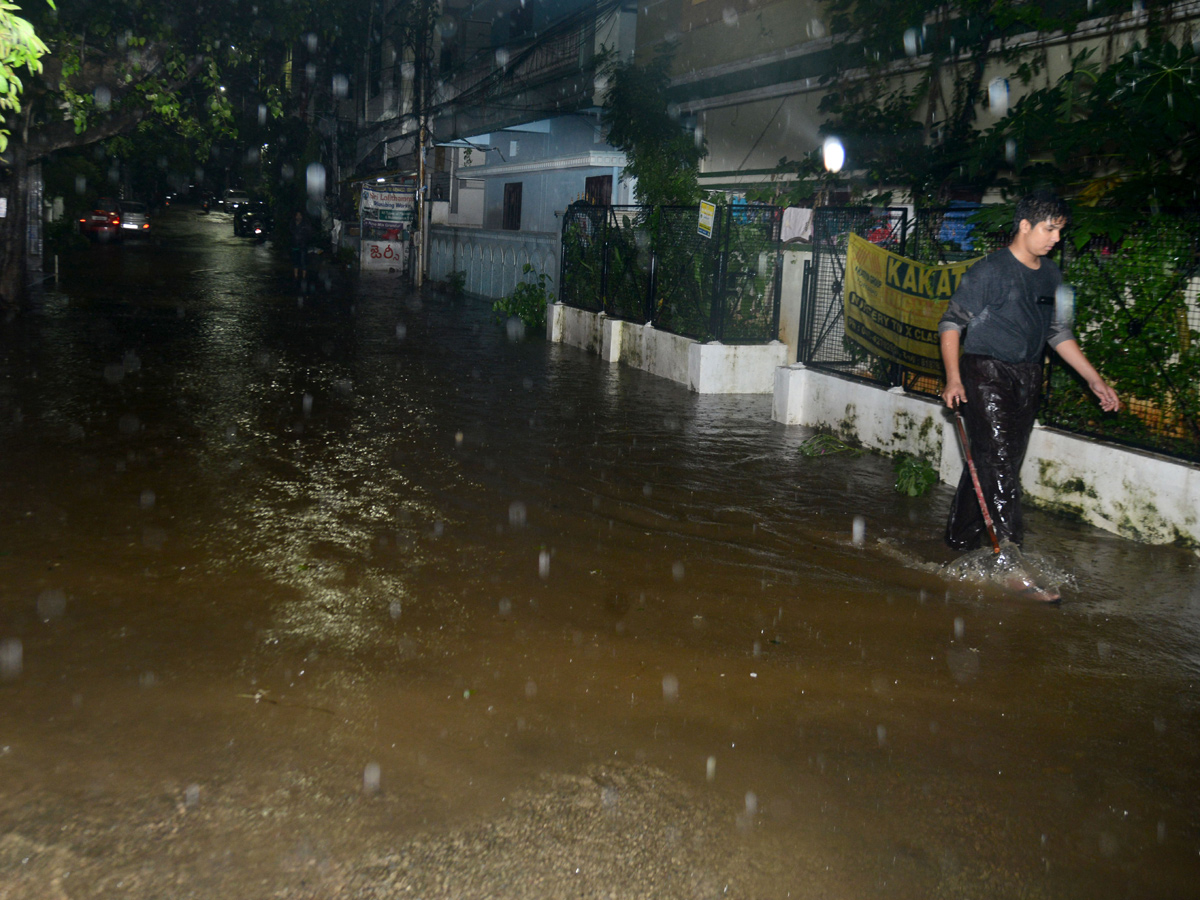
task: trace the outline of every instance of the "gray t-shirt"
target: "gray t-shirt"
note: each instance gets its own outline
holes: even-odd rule
[[[1069,328],[1056,318],[1055,294],[1062,281],[1061,271],[1053,261],[1043,256],[1039,269],[1030,269],[1019,261],[1007,247],[987,256],[967,271],[939,323],[939,333],[949,330],[965,331],[962,346],[963,352],[988,356],[1012,363],[1038,362],[1047,343],[1052,347],[1075,337]]]

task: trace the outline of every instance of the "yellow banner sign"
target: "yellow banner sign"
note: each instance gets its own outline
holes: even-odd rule
[[[938,339],[937,326],[951,296],[957,288],[964,273],[982,257],[942,266],[923,264],[884,250],[856,234],[850,234],[847,258],[844,297],[846,335],[874,355],[899,364],[913,371],[937,376],[943,374]]]

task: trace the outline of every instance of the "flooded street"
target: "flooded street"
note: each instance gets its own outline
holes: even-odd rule
[[[154,243],[91,247],[64,263],[63,283],[0,335],[0,898],[871,898],[1192,898],[1200,881],[1200,558],[1190,549],[1144,546],[1034,511],[1026,545],[1073,574],[1060,607],[1033,605],[938,577],[948,486],[916,500],[897,493],[891,461],[872,455],[805,458],[798,449],[811,432],[770,422],[770,396],[712,397],[538,338],[513,340],[483,301],[404,291],[394,276],[355,280],[328,262],[301,295],[282,250],[233,237],[228,216],[181,210],[160,218]],[[851,543],[854,517],[866,518],[864,546]]]

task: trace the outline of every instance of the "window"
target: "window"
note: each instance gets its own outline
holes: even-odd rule
[[[523,182],[504,184],[504,197],[502,229],[507,230],[520,230],[522,193]]]
[[[588,203],[598,206],[607,206],[611,205],[612,181],[612,175],[587,177],[585,183],[585,197]]]

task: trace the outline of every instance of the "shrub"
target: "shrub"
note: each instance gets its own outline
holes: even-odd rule
[[[911,497],[922,496],[938,483],[938,474],[929,461],[923,458],[906,454],[902,454],[895,459],[894,467],[897,475],[895,485],[896,491]]]
[[[444,283],[444,290],[452,296],[458,297],[464,295],[467,272],[460,270],[456,270],[449,273],[446,277]]]
[[[550,277],[544,273],[538,273],[533,280],[528,280],[528,275],[535,270],[531,264],[526,263],[523,268],[523,272],[527,279],[518,283],[509,295],[494,302],[493,308],[502,322],[514,317],[519,319],[528,329],[544,329],[546,324],[546,307],[548,300],[547,283]]]

